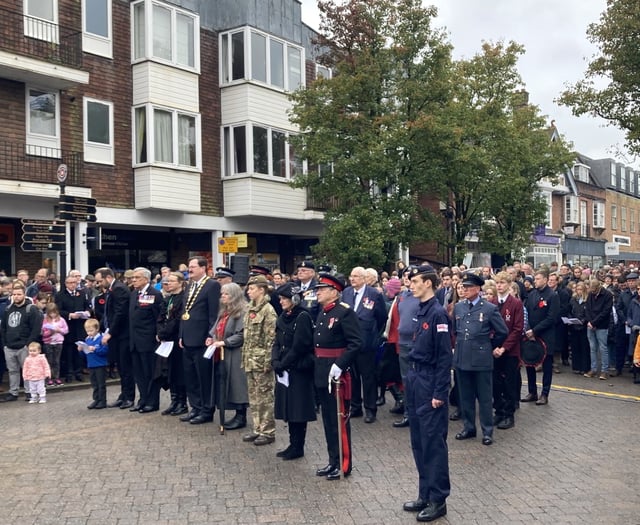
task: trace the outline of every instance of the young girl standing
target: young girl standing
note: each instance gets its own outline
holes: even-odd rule
[[[64,318],[60,316],[56,303],[48,303],[45,308],[45,316],[43,320],[42,333],[45,354],[51,369],[51,376],[47,383],[47,386],[58,386],[63,384],[60,378],[60,361],[64,338],[68,331],[68,326]]]

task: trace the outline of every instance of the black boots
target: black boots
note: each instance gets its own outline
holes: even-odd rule
[[[233,419],[223,425],[226,430],[234,430],[238,429],[245,428],[247,423],[246,414],[246,408],[236,410],[236,414]]]
[[[169,406],[166,409],[161,412],[161,415],[169,415],[174,411],[177,406],[178,402],[178,398],[177,394],[173,393],[171,393],[171,402]]]
[[[285,460],[292,460],[300,458],[304,456],[304,446],[306,438],[307,422],[289,422],[288,425],[289,429],[290,443],[289,447],[276,455]]]
[[[404,401],[403,392],[399,389],[397,385],[392,385],[389,389],[395,401],[395,406],[390,409],[390,413],[395,414],[404,414]]]
[[[169,414],[173,416],[177,416],[188,413],[186,390],[185,392],[176,393],[176,403],[173,409]],[[173,394],[172,399],[173,401]]]
[[[386,388],[385,386],[380,386],[378,390],[379,390],[379,395],[376,401],[376,406],[381,406],[385,404],[386,402],[385,396]]]

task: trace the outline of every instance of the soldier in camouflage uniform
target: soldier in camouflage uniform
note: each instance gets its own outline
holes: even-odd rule
[[[244,320],[244,342],[242,350],[242,361],[247,377],[250,404],[253,421],[253,431],[242,437],[244,442],[253,442],[257,447],[275,442],[274,395],[274,375],[271,365],[271,351],[274,341],[277,315],[270,303],[270,298],[267,292],[269,284],[268,280],[262,275],[252,276],[248,283],[247,293],[250,300],[249,307]]]

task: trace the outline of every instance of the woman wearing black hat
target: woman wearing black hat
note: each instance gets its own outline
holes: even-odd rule
[[[276,337],[272,351],[272,367],[278,376],[275,391],[274,418],[286,421],[288,425],[290,442],[288,447],[275,455],[285,460],[297,459],[304,456],[304,450],[307,422],[316,420],[313,377],[314,371],[313,322],[310,315],[301,305],[300,288],[289,282],[278,288],[277,292],[283,310],[276,322]],[[288,387],[284,384],[288,379]]]

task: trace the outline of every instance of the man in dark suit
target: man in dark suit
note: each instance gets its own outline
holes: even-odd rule
[[[130,294],[129,312],[130,344],[133,366],[134,378],[139,390],[139,403],[130,410],[142,413],[147,413],[159,410],[159,400],[160,388],[158,383],[153,380],[154,371],[157,357],[155,351],[158,346],[156,324],[160,313],[164,308],[164,303],[161,292],[150,286],[151,273],[147,268],[140,267],[133,269],[133,283],[134,291]]]
[[[439,303],[446,309],[451,300],[452,290],[452,272],[448,267],[442,270],[440,277],[441,279],[441,285],[435,293],[436,298]]]
[[[362,343],[361,349],[356,358],[355,365],[352,369],[353,374],[351,408],[351,417],[357,417],[362,416],[362,405],[364,401],[365,417],[365,423],[372,423],[376,420],[377,406],[377,386],[375,360],[376,352],[380,342],[380,334],[386,323],[387,313],[383,296],[375,288],[365,285],[365,269],[361,267],[354,267],[349,278],[351,285],[343,291],[343,301],[353,309],[358,317]]]
[[[135,383],[133,375],[133,367],[129,343],[129,299],[130,291],[125,284],[115,279],[114,271],[104,266],[93,273],[97,281],[105,291],[105,304],[104,315],[102,319],[102,327],[104,332],[103,343],[109,344],[109,362],[117,361],[121,382],[121,392],[117,400],[110,406],[125,409],[134,407],[135,391]]]
[[[319,311],[319,307],[315,287],[318,282],[315,277],[315,266],[313,262],[308,260],[304,260],[297,265],[297,280],[294,282],[301,288],[302,302],[303,307],[309,312],[313,320],[316,319]]]
[[[86,339],[86,333],[84,329],[84,323],[90,312],[90,304],[85,294],[77,290],[77,278],[68,275],[65,279],[65,287],[55,295],[54,300],[58,308],[61,317],[65,319],[69,329],[64,338],[63,347],[63,355],[66,366],[66,383],[71,382],[74,377],[78,381],[83,381],[82,370],[84,364],[82,355],[77,350],[75,342]]]
[[[493,351],[494,360],[493,383],[493,405],[495,412],[493,423],[500,429],[509,429],[515,425],[514,416],[519,396],[520,384],[519,380],[520,346],[524,325],[524,308],[521,301],[510,294],[510,287],[513,281],[511,275],[504,270],[495,276],[496,285],[498,296],[491,301],[496,304],[508,330],[508,334],[502,345]]]
[[[534,274],[534,288],[529,293],[525,302],[528,318],[529,329],[524,333],[529,340],[541,339],[546,346],[546,355],[542,364],[543,373],[541,394],[538,399],[536,380],[536,372],[534,367],[526,367],[528,383],[528,395],[521,399],[521,402],[536,402],[536,405],[547,405],[551,386],[553,369],[553,356],[555,344],[555,330],[560,308],[558,295],[548,286],[548,271],[540,269]]]
[[[183,354],[184,374],[188,399],[192,409],[179,420],[193,424],[200,424],[213,421],[214,409],[212,391],[212,360],[203,357],[206,348],[213,343],[213,338],[209,334],[215,323],[218,314],[220,295],[220,284],[207,276],[207,260],[203,257],[195,257],[189,260],[188,267],[190,281],[185,293],[185,301],[180,326],[180,347],[184,350]]]
[[[456,338],[453,362],[460,394],[460,407],[464,424],[463,430],[454,436],[458,440],[464,440],[476,437],[476,398],[478,402],[480,424],[483,434],[482,445],[491,445],[493,441],[492,397],[493,393],[492,381],[494,360],[493,353],[502,345],[508,334],[507,328],[496,306],[481,298],[479,294],[484,282],[483,277],[470,273],[465,273],[462,283],[466,292],[466,299],[454,305],[453,328]]]

